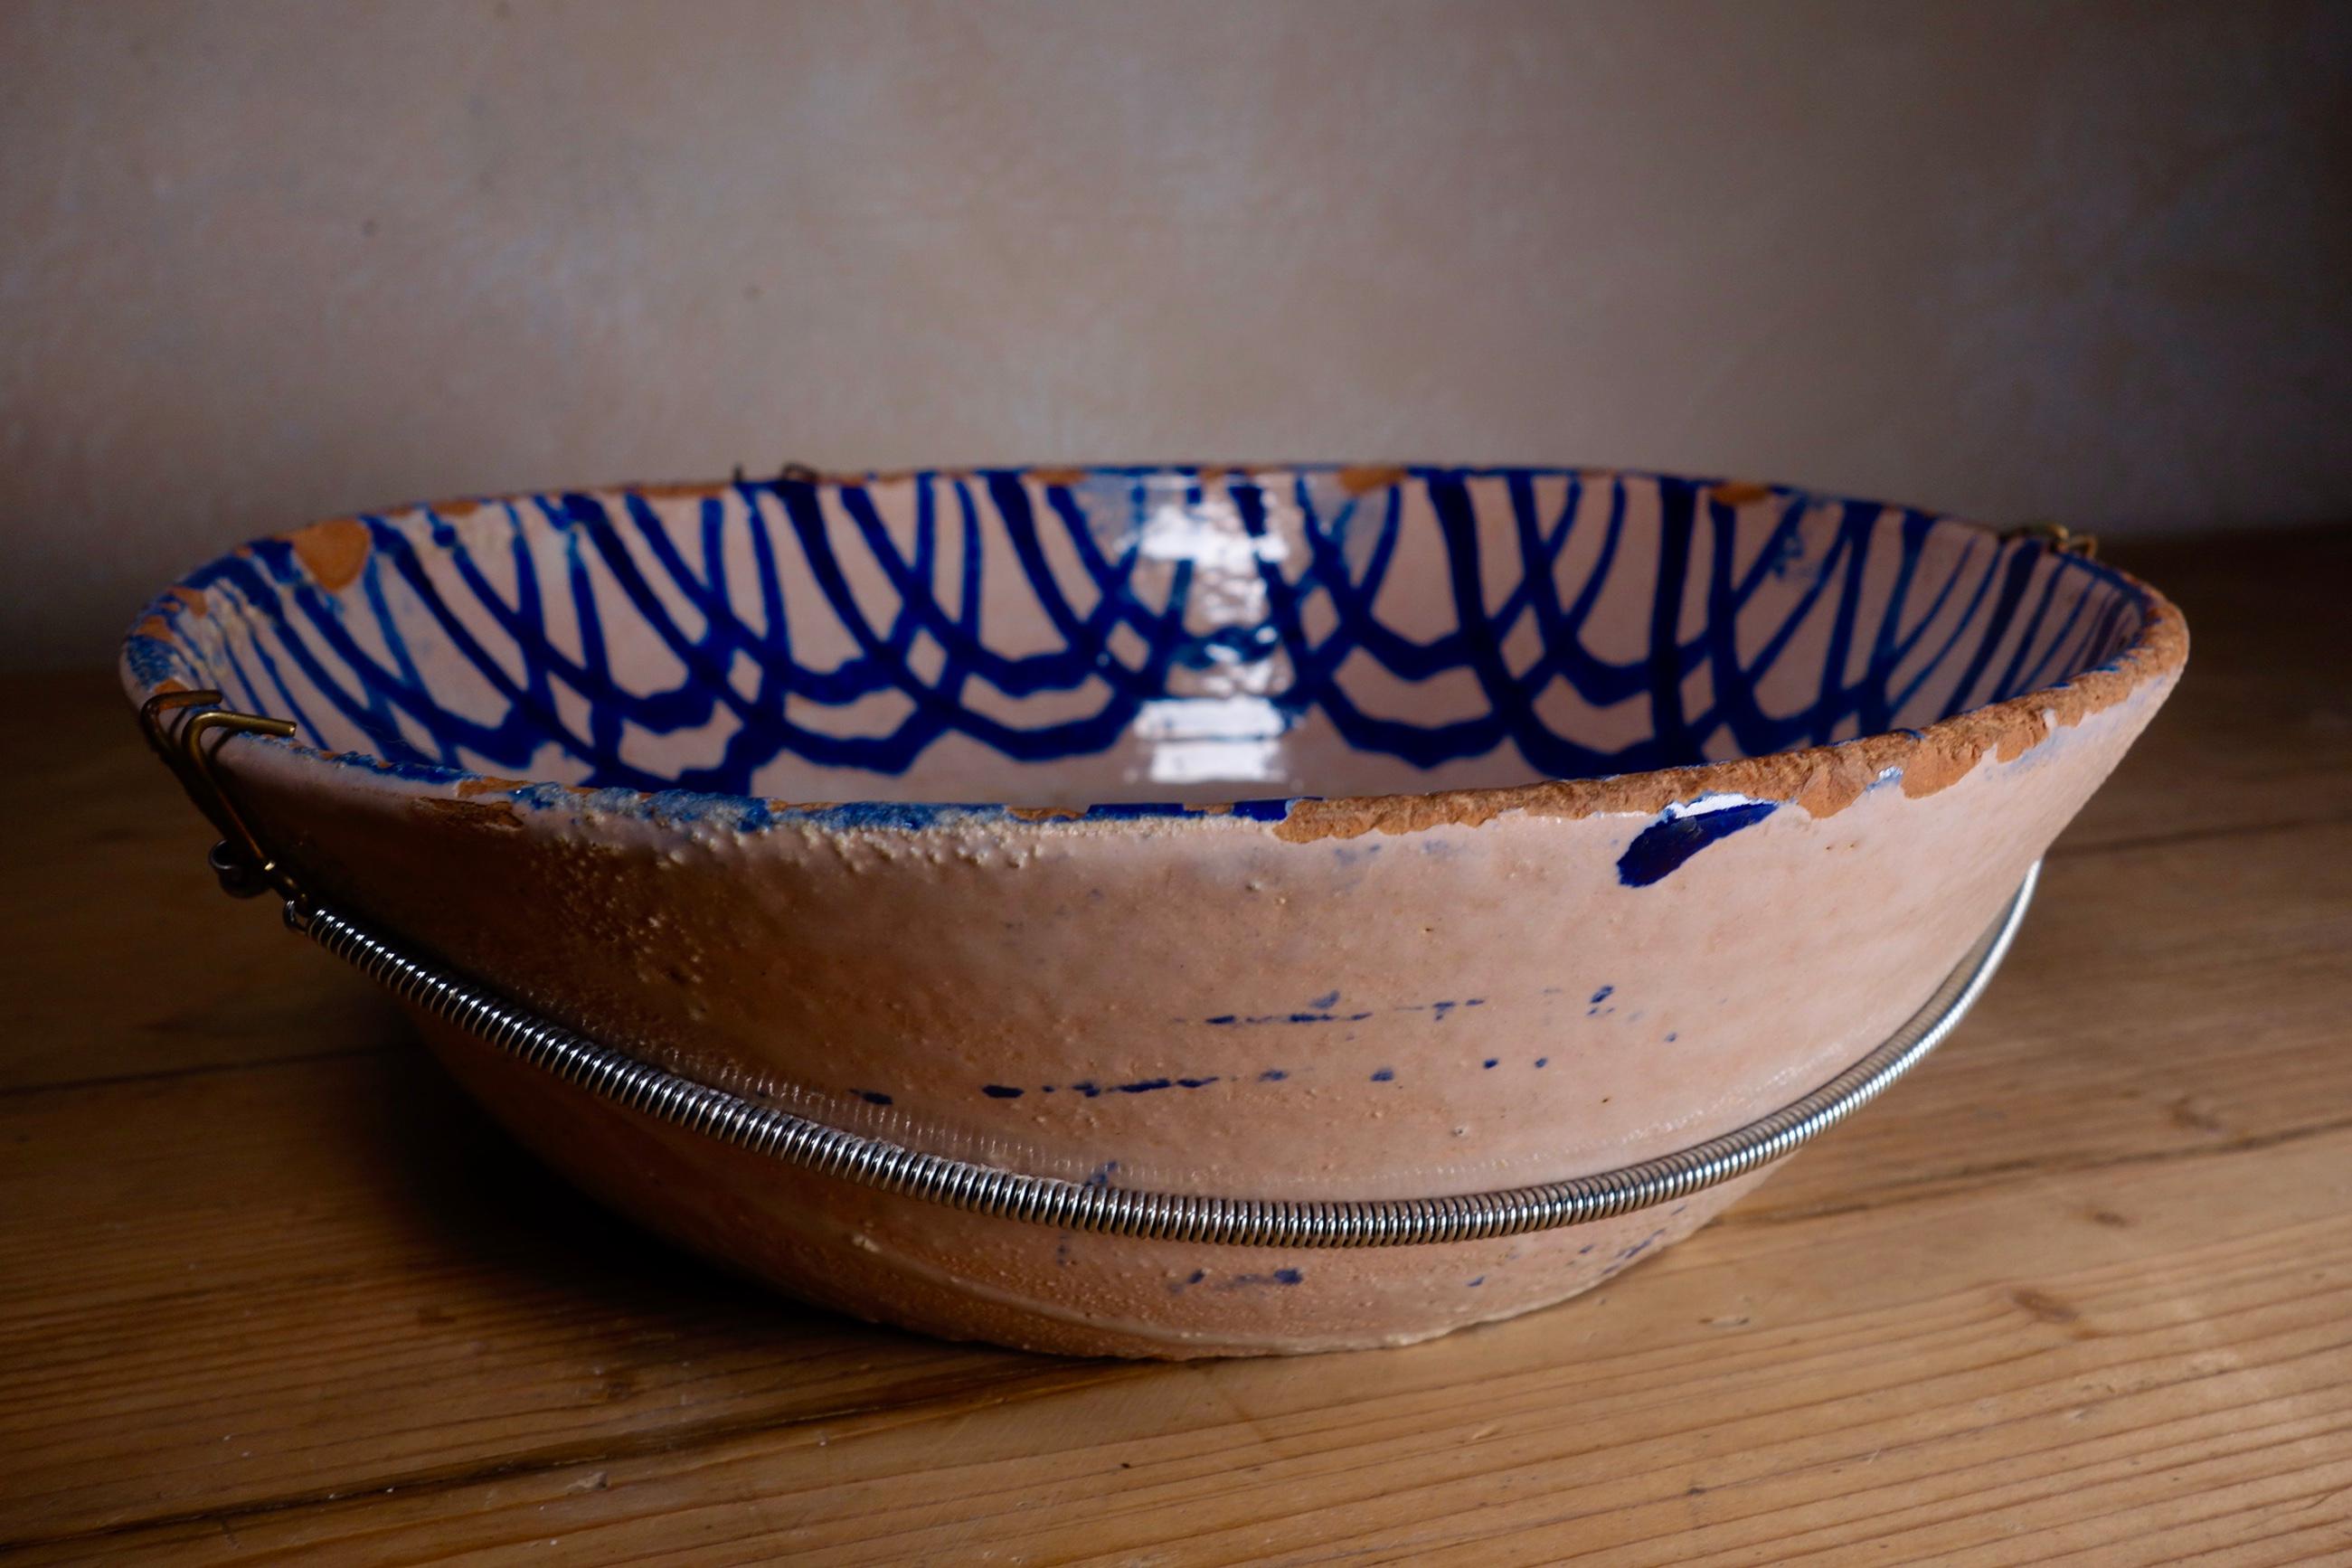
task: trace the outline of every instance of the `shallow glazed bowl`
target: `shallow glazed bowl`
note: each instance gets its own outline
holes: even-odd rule
[[[2180,616],[2154,591],[2084,556],[1916,510],[1769,488],[1584,470],[1117,468],[774,480],[518,496],[336,520],[248,545],[187,577],[134,627],[122,663],[132,697],[205,687],[299,733],[225,742],[217,764],[261,838],[313,890],[529,1006],[674,1072],[909,1148],[1112,1187],[1267,1199],[1430,1197],[1554,1181],[1664,1153],[1735,1129],[1837,1074],[1919,1008],[2164,700],[2187,656]],[[1755,1178],[1614,1218],[1517,1237],[1353,1251],[1208,1245],[1062,1231],[845,1184],[615,1107],[427,1017],[426,1037],[466,1086],[552,1164],[643,1223],[805,1297],[930,1332],[1062,1352],[1177,1356],[1400,1343],[1559,1300],[1689,1233]]]

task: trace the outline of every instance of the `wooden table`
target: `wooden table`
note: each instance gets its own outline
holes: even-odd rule
[[[2198,644],[2175,704],[2055,851],[2020,947],[1978,1014],[1919,1073],[1696,1238],[1567,1306],[1409,1350],[1298,1360],[1169,1365],[1066,1362],[922,1341],[780,1301],[631,1231],[543,1173],[462,1100],[366,983],[213,888],[199,823],[142,747],[109,677],[23,679],[5,771],[5,1038],[0,1041],[0,1540],[26,1559],[408,1563],[471,1553],[568,1562],[812,1560],[851,1563],[1677,1563],[2352,1562],[2352,670],[2345,653],[2352,532],[2118,552],[2182,600]]]

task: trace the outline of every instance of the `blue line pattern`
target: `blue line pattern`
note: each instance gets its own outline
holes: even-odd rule
[[[1066,472],[926,473],[871,481],[748,480],[706,489],[570,492],[368,515],[354,574],[330,589],[306,563],[299,536],[260,542],[200,570],[149,612],[124,655],[141,682],[219,686],[236,706],[292,718],[311,743],[425,777],[481,773],[592,786],[804,798],[814,778],[874,801],[972,800],[971,758],[993,762],[985,782],[1015,799],[1025,768],[1096,757],[1105,812],[1327,792],[1258,764],[1309,734],[1326,754],[1378,759],[1394,787],[1482,758],[1496,782],[1581,777],[1755,755],[1920,725],[2111,662],[2139,632],[2147,606],[2138,588],[2094,563],[1903,508],[1696,480],[1564,469],[1421,468],[1368,479],[1328,468],[1239,473],[1170,467]],[[1196,773],[1122,775],[1110,767],[1173,740],[1207,749]]]

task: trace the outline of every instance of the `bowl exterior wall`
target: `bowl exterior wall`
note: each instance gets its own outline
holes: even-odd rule
[[[1738,826],[1702,832],[1707,812],[1496,813],[1345,835],[1225,816],[1128,826],[989,816],[905,832],[666,822],[593,805],[529,814],[366,775],[321,792],[299,758],[243,748],[235,778],[259,822],[322,894],[583,1031],[684,1072],[859,1131],[1013,1169],[1135,1187],[1265,1198],[1425,1196],[1556,1180],[1667,1152],[1737,1128],[1830,1078],[1901,1025],[1961,955],[2160,704],[2170,679],[1922,789],[1895,776],[1817,816],[1797,779],[1787,799],[1715,805]],[[1559,1300],[1687,1233],[1743,1190],[1735,1183],[1668,1210],[1510,1242],[1301,1254],[1078,1237],[861,1191],[633,1118],[434,1026],[435,1045],[496,1113],[574,1179],[649,1225],[814,1300],[935,1333],[1087,1353],[1192,1355],[1402,1342]]]

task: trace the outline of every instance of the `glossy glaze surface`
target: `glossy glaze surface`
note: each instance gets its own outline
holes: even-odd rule
[[[317,525],[195,573],[135,629],[124,663],[134,695],[176,680],[298,721],[307,744],[237,740],[222,759],[273,844],[311,885],[541,1008],[672,1067],[915,1146],[1077,1179],[1251,1197],[1423,1195],[1569,1176],[1714,1136],[1832,1076],[1918,1005],[2155,710],[2186,657],[2186,633],[2160,596],[2088,561],[1916,512],[1769,489],[1574,471],[1109,469],[659,488],[450,505]],[[468,1082],[561,1165],[625,1208],[802,1291],[932,1331],[1067,1350],[1183,1354],[1397,1342],[1554,1300],[1592,1281],[1577,1231],[1521,1239],[1467,1286],[1442,1247],[1318,1260],[1248,1259],[1266,1291],[1165,1289],[1212,1264],[1139,1240],[1005,1237],[1005,1226],[762,1171],[478,1066],[441,1040]],[[1713,1204],[1650,1220],[1662,1246]]]

